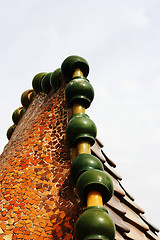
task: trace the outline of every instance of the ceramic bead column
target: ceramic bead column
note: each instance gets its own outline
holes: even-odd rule
[[[94,144],[97,132],[94,122],[85,113],[85,109],[89,107],[94,97],[94,91],[92,86],[86,77],[88,76],[89,68],[87,61],[81,57],[75,56],[67,57],[62,64],[61,69],[63,79],[67,82],[65,93],[68,109],[69,121],[66,130],[67,137],[71,151],[71,159],[72,163],[71,168],[71,172],[76,188],[77,193],[79,197],[83,202],[84,206],[86,206],[82,215],[77,220],[75,229],[77,240],[99,239],[113,240],[115,235],[115,227],[105,208],[103,208],[103,204],[110,200],[113,194],[113,184],[111,179],[104,171],[103,166],[99,159],[91,155],[90,147]]]

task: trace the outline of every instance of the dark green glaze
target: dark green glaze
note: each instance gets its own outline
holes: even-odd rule
[[[23,115],[25,111],[24,107],[20,107],[14,111],[12,115],[12,119],[15,125],[17,125],[19,121]]]
[[[16,125],[14,123],[12,126],[11,125],[7,131],[7,135],[6,133],[8,139],[8,141],[11,137],[16,127]]]
[[[20,114],[21,116],[22,117],[26,111],[27,110],[23,107],[21,110]],[[32,95],[34,95],[34,92],[32,92]]]
[[[94,169],[98,169],[102,171],[104,170],[103,165],[99,159],[94,156],[90,154],[85,153],[79,154],[76,159],[72,162],[71,169],[71,174],[74,181],[75,183],[77,179],[84,171]]]
[[[43,72],[41,73],[39,73],[35,75],[32,81],[32,85],[35,92],[38,93],[42,91],[41,84],[42,78],[48,73]]]
[[[83,140],[84,139],[90,142],[91,145],[93,145],[95,141],[95,136],[96,138],[97,131],[96,127],[94,123],[87,115],[82,113],[77,113],[79,114],[74,114],[70,120],[67,126],[66,131],[67,138],[69,143],[71,147],[75,145],[79,140]]]
[[[93,206],[94,207],[90,207],[86,208],[82,214],[78,219],[76,223],[76,234],[77,240],[86,240],[93,239],[110,240],[114,240],[115,236],[115,228],[114,224],[112,220],[108,214],[106,209],[105,208]]]
[[[55,70],[51,75],[50,80],[50,84],[53,90],[53,93],[57,91],[61,84],[62,80],[61,73],[61,69],[59,68]]]
[[[83,103],[86,109],[87,108],[89,107],[94,97],[94,90],[91,84],[86,79],[82,78],[83,79],[79,78],[71,81],[67,84],[65,91],[65,95],[68,107],[71,107],[75,102],[78,103]]]
[[[89,66],[86,60],[83,58],[82,57],[73,55],[74,56],[70,56],[66,58],[63,62],[61,66],[61,70],[63,79],[68,83],[72,78],[74,72],[77,68],[81,69],[82,73],[83,71],[84,77],[87,77],[89,72]]]
[[[43,92],[47,94],[50,92],[51,88],[50,79],[50,75],[51,77],[52,72],[51,72],[47,74],[42,78],[41,83],[41,87]]]
[[[86,202],[87,196],[90,190],[98,190],[102,195],[103,200],[103,204],[104,204],[109,201],[113,194],[113,192],[114,190],[112,181],[108,174],[106,172],[95,169],[93,170],[85,171],[85,172],[81,174],[77,181],[77,185],[76,186],[78,195],[82,201]]]
[[[23,93],[21,96],[21,102],[24,108],[27,109],[30,104],[32,100],[35,95],[35,93],[33,89],[29,89],[31,90],[27,90],[24,92]],[[29,94],[32,93],[29,100],[28,95]]]

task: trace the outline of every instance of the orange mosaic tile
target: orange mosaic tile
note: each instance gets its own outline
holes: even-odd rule
[[[67,123],[67,111],[64,93],[65,84],[54,94],[51,92],[47,95],[43,93],[38,94],[30,105],[25,114],[18,124],[9,142],[0,158],[0,181],[1,185],[0,192],[0,207],[1,211],[0,218],[0,239],[52,239],[74,239],[74,221],[82,210],[81,206],[74,194],[72,180],[70,176],[70,164],[69,149],[66,140],[65,131]]]

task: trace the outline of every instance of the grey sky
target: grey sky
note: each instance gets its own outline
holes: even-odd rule
[[[31,83],[35,74],[44,71],[49,72],[59,68],[63,60],[70,55],[80,55],[88,61],[90,66],[90,73],[88,77],[95,90],[95,98],[90,108],[87,112],[97,126],[98,136],[105,146],[104,151],[117,165],[116,169],[123,177],[122,183],[135,198],[136,202],[145,210],[146,216],[151,222],[160,227],[159,221],[160,209],[159,205],[160,193],[160,173],[160,116],[159,112],[160,106],[160,24],[160,0],[89,0],[63,0],[59,1],[51,0],[0,0],[0,7],[1,11],[0,18],[0,32],[1,36],[0,43],[0,64],[1,68],[0,75],[1,83],[0,106],[0,119],[1,123],[0,136],[0,147],[1,153],[7,141],[6,132],[12,122],[11,117],[14,110],[20,106],[20,98],[23,91],[32,88]]]

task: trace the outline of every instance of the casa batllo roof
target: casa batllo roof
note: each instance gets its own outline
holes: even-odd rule
[[[62,68],[50,73],[45,73],[37,74],[32,82],[33,88],[24,92],[21,97],[22,106],[15,111],[12,116],[14,124],[8,129],[7,134],[9,141],[0,157],[0,240],[23,239],[83,239],[90,239],[92,238],[82,238],[76,235],[76,221],[86,207],[84,202],[78,194],[71,171],[71,151],[72,147],[68,142],[66,135],[66,128],[72,118],[66,98],[66,87],[70,82],[63,77]],[[126,239],[133,240],[159,240],[158,234],[159,229],[150,223],[145,217],[145,211],[136,202],[134,198],[122,184],[122,178],[116,171],[116,163],[107,157],[107,152],[103,152],[103,143],[95,137],[94,143],[91,146],[91,155],[97,158],[103,165],[103,171],[112,180],[114,192],[112,196],[103,206],[107,211],[115,226],[115,237],[102,238],[109,239],[122,240]],[[83,59],[78,57],[78,63],[74,67],[74,71],[77,66],[83,68]],[[84,78],[88,77],[87,68],[84,68]],[[92,239],[103,239],[93,237]]]

